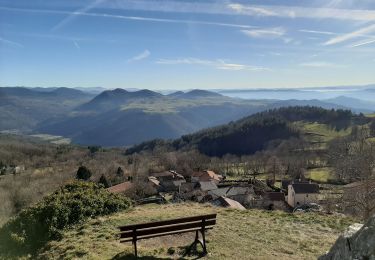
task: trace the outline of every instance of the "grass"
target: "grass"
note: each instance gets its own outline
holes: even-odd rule
[[[304,131],[307,138],[310,142],[318,143],[322,143],[323,147],[325,145],[324,144],[334,139],[334,138],[343,137],[349,135],[351,132],[351,127],[338,131],[332,128],[325,124],[316,123],[296,122],[296,126],[302,128]]]
[[[227,103],[231,103],[237,105],[249,106],[249,102],[238,99],[233,100],[226,97],[218,98],[217,97],[213,98],[189,99],[179,99],[177,100],[173,98],[165,97],[161,99],[146,99],[142,102],[131,102],[121,107],[121,110],[139,109],[146,113],[177,113],[184,109],[193,107],[204,106],[218,106],[223,105]],[[267,103],[264,101],[251,101],[251,106],[265,106]]]
[[[328,167],[324,167],[322,168],[318,168],[309,170],[307,173],[307,177],[314,181],[326,183],[329,179],[333,179],[332,173],[332,169]]]
[[[94,219],[65,232],[61,240],[50,242],[39,255],[40,259],[74,259],[78,258],[89,259],[132,259],[133,248],[131,243],[120,244],[116,236],[117,231],[116,227],[121,225],[181,217],[218,212],[218,222],[214,229],[208,233],[207,238],[209,255],[204,258],[207,259],[314,259],[328,250],[343,230],[354,221],[344,217],[314,214],[316,213],[294,214],[276,211],[249,210],[241,211],[213,207],[208,205],[196,204],[185,204],[150,205],[142,206],[110,216]],[[181,252],[194,240],[194,233],[164,237],[140,241],[138,248],[140,259],[172,259],[181,258]]]
[[[70,144],[71,142],[72,141],[68,138],[65,138],[61,136],[58,136],[46,134],[39,134],[35,135],[31,135],[31,137],[33,137],[40,138],[41,140],[49,142],[55,144]]]

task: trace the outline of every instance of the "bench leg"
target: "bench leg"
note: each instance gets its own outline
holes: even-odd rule
[[[202,236],[203,240],[202,242],[199,238],[199,232],[197,229],[194,242],[192,243],[186,251],[184,255],[185,256],[189,254],[194,250],[195,254],[196,253],[198,252],[197,247],[199,243],[202,246],[203,250],[203,254],[206,255],[207,253],[205,242],[205,239],[204,232],[202,232]]]
[[[202,240],[203,240],[201,244],[203,248],[203,254],[206,255],[207,255],[206,241],[205,236],[205,231],[204,228],[201,232],[202,236]]]
[[[134,249],[134,253],[136,258],[138,258],[137,253],[137,241],[135,241],[137,240],[133,241]]]

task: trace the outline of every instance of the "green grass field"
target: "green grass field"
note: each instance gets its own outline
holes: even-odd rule
[[[200,204],[169,204],[165,205],[150,205],[142,206],[110,216],[91,220],[70,230],[65,231],[61,240],[50,242],[42,251],[39,256],[40,259],[133,259],[133,248],[131,243],[120,244],[116,236],[117,226],[134,223],[138,223],[217,212],[218,216],[217,225],[207,235],[209,254],[204,259],[314,259],[328,250],[343,230],[354,221],[349,218],[317,214],[313,213],[293,214],[277,211],[250,210],[240,211],[214,207]],[[181,255],[185,247],[189,245],[194,239],[194,233],[181,235],[169,236],[140,241],[138,248],[140,259],[182,259]]]
[[[312,142],[324,142],[322,143],[328,142],[338,137],[343,137],[349,135],[351,132],[351,127],[348,128],[343,130],[337,131],[336,130],[331,128],[327,125],[325,124],[313,123],[297,122],[296,125],[297,126],[304,130],[305,134],[306,135],[308,140]]]
[[[332,169],[328,167],[323,167],[325,168],[320,168],[308,170],[306,178],[307,177],[313,180],[314,181],[322,182],[326,182],[331,179],[334,179],[333,172],[332,174]]]

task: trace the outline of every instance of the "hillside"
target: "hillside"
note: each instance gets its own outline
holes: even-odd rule
[[[215,92],[196,89],[185,92],[180,91],[166,95],[146,89],[142,90],[127,90],[123,89],[105,90],[97,95],[72,88],[36,88],[10,87],[0,89],[0,117],[1,121],[0,130],[15,132],[60,136],[70,140],[74,143],[85,145],[117,146],[127,146],[158,138],[167,139],[172,139],[204,129],[227,123],[258,112],[270,109],[295,105],[312,105],[327,108],[343,108],[342,106],[317,100],[250,100],[226,97]]]
[[[301,125],[291,123],[301,121],[308,123],[317,123],[326,124],[329,128],[337,130],[346,129],[354,123],[357,124],[365,123],[369,120],[363,116],[353,114],[347,110],[327,110],[322,108],[305,106],[303,107],[289,107],[276,109],[258,113],[256,114],[231,123],[213,128],[202,130],[193,134],[183,136],[173,141],[154,140],[150,142],[146,142],[128,149],[129,154],[136,152],[151,150],[164,146],[168,149],[184,150],[195,149],[204,154],[211,156],[222,156],[229,153],[230,154],[241,155],[252,154],[265,148],[271,141],[275,141],[289,139],[293,137],[299,138],[300,134],[306,132]]]
[[[43,121],[54,117],[63,116],[78,105],[88,101],[93,95],[78,90],[66,88],[55,88],[43,90],[25,88],[21,87],[2,87],[0,90],[0,130],[7,130],[30,131],[34,129],[37,124]]]
[[[120,244],[116,238],[117,226],[122,225],[209,213],[217,211],[218,221],[213,230],[209,232],[207,237],[209,254],[206,259],[267,259],[271,258],[284,259],[315,259],[326,252],[331,246],[342,231],[352,223],[351,219],[337,216],[321,215],[313,213],[303,214],[292,214],[276,211],[247,210],[241,211],[213,207],[208,205],[196,204],[171,204],[167,205],[154,205],[140,206],[131,210],[92,220],[64,232],[61,240],[49,242],[40,254],[39,259],[77,258],[96,259],[132,259],[133,253],[132,243]],[[180,257],[184,247],[189,245],[193,240],[194,234],[172,236],[140,241],[138,248],[140,259],[167,259]]]
[[[148,140],[159,138],[169,139],[174,138],[206,128],[221,124],[264,110],[270,102],[256,101],[250,101],[228,98],[212,92],[195,90],[185,93],[178,97],[165,96],[148,90],[143,90],[132,92],[121,89],[116,89],[109,91],[105,91],[86,103],[81,105],[66,115],[44,121],[37,126],[34,132],[69,137],[75,143],[87,145],[120,146],[133,145]]]

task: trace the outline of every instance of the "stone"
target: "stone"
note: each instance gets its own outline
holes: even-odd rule
[[[319,256],[319,260],[375,260],[375,215],[363,225],[357,223],[350,226],[337,240],[328,253],[320,257]]]

